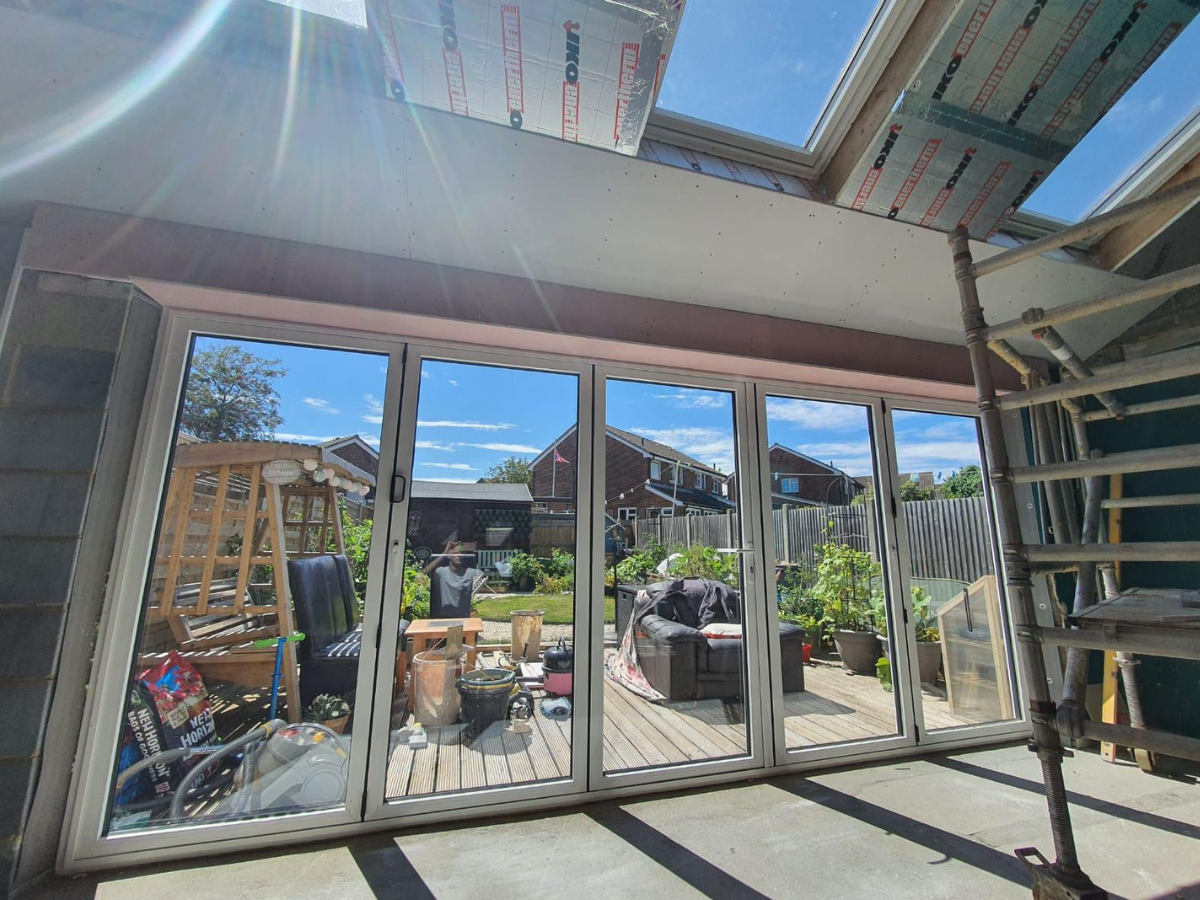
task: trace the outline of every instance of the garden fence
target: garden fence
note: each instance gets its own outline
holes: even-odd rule
[[[990,528],[985,500],[978,498],[905,502],[902,507],[910,549],[913,577],[953,579],[970,583],[994,571],[990,540]],[[818,563],[817,547],[830,541],[878,556],[875,505],[861,505],[817,507],[788,507],[772,511],[775,550],[779,561],[814,566]],[[718,548],[739,546],[737,513],[730,512],[716,515],[635,520],[634,528],[636,546],[656,542],[666,548],[699,544]]]

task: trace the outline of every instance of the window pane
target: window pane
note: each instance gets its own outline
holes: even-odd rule
[[[355,694],[381,421],[376,397],[383,396],[388,358],[372,354],[198,336],[194,341],[145,596],[142,625],[133,659],[111,806],[111,832],[341,807],[344,803],[350,743],[359,710]]]
[[[712,487],[734,478],[736,427],[731,392],[611,380],[607,382],[607,426],[604,438],[606,563],[613,571],[606,581],[615,593],[615,608],[607,611],[603,684],[603,766],[606,773],[741,756],[748,753],[746,667],[742,636],[744,594],[739,555],[733,551],[742,546],[738,493],[732,489],[727,497]],[[654,481],[652,457],[667,458],[678,477]],[[635,514],[623,522],[617,521],[617,509],[627,505]],[[700,487],[698,476],[705,475],[709,486]]]
[[[899,410],[893,413],[901,488],[902,511],[909,546],[910,576],[925,724],[929,731],[1015,718],[1015,710],[1009,648],[996,575],[988,507],[985,496],[976,418]]]
[[[892,685],[893,633],[884,568],[869,408],[850,404],[772,396],[766,398],[776,590],[782,651],[784,728],[788,750],[892,735],[898,732],[898,701]],[[794,641],[803,644],[803,655],[788,651]]]
[[[570,778],[571,770],[576,531],[578,376],[455,362],[422,361],[406,540],[402,633],[396,660],[386,795],[390,799],[467,791]],[[456,629],[465,645],[460,652],[447,651]]]

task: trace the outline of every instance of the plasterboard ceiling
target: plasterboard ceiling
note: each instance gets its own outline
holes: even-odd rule
[[[943,235],[768,190],[506,129],[456,116],[415,112],[391,102],[307,83],[290,102],[287,83],[278,73],[196,54],[111,126],[46,153],[19,177],[0,180],[0,207],[25,207],[42,200],[582,286],[959,344],[962,339],[949,253]],[[141,41],[50,18],[0,8],[0,103],[15,134],[27,134],[70,97],[83,100],[124,83],[151,49]],[[1031,305],[1050,307],[1127,283],[1125,278],[1044,258],[997,274],[984,283],[984,302],[993,321],[1014,317]],[[1062,330],[1084,354],[1108,338],[1083,326]],[[1143,312],[1133,308],[1113,327],[1124,328]],[[976,244],[980,256],[996,249]]]

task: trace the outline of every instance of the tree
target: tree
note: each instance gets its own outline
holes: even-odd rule
[[[969,464],[954,472],[943,481],[943,495],[949,499],[979,497],[983,496],[983,483],[981,469],[977,464]]]
[[[902,501],[906,502],[927,501],[933,499],[933,489],[922,487],[920,483],[916,478],[910,477],[910,479],[902,484],[900,492]]]
[[[204,441],[258,440],[272,437],[283,420],[279,413],[279,395],[274,385],[275,380],[287,374],[279,359],[263,359],[230,343],[216,348],[200,351],[193,354],[181,422],[181,428]]]
[[[482,480],[483,483],[507,483],[531,485],[533,477],[530,459],[516,456],[510,456],[498,464],[489,468],[485,476]]]

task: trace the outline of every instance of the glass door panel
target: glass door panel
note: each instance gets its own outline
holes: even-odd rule
[[[389,360],[386,354],[199,335],[192,337],[149,566],[142,584],[140,622],[124,688],[124,704],[103,832],[115,834],[342,808],[347,805],[351,748],[368,730],[369,699],[356,696],[381,423],[372,398],[384,396]]]
[[[916,648],[920,703],[925,730],[931,733],[987,723],[1013,721],[1017,714],[1010,649],[997,578],[991,519],[982,470],[977,418],[968,416],[918,411],[895,410],[892,415],[904,531],[907,545],[907,575],[911,594],[911,619]]]
[[[561,782],[572,778],[576,715],[572,704],[578,584],[586,591],[588,567],[578,556],[577,513],[586,507],[590,478],[580,482],[578,436],[581,375],[463,361],[424,358],[408,377],[405,404],[413,397],[415,421],[402,427],[398,471],[410,471],[406,503],[394,516],[391,570],[402,578],[400,591],[388,591],[402,606],[389,676],[387,738],[383,799],[448,798],[470,792]],[[582,465],[590,476],[590,454]]]
[[[743,598],[753,597],[751,542],[746,536],[745,487],[739,478],[739,427],[741,394],[736,391],[611,378],[605,380],[606,428],[599,454],[605,498],[595,504],[605,523],[606,605],[602,679],[602,708],[602,772],[608,775],[748,757],[751,752],[749,675],[757,616]]]
[[[769,495],[774,571],[774,593],[778,611],[782,696],[776,715],[782,719],[785,749],[792,750],[894,736],[901,732],[901,698],[894,685],[897,660],[894,623],[888,597],[879,484],[870,406],[847,403],[767,395],[765,399]]]

